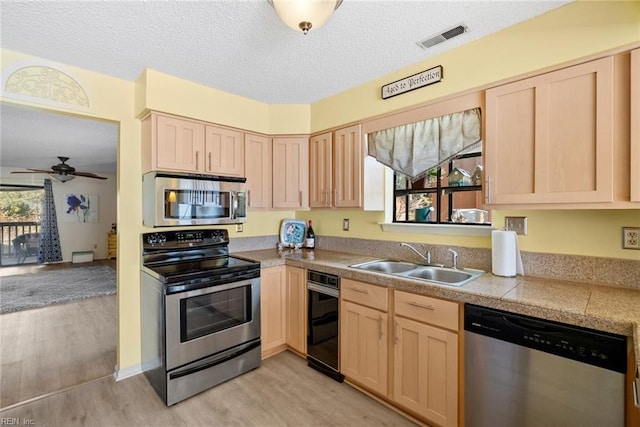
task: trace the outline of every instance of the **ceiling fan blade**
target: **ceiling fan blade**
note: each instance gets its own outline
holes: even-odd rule
[[[14,174],[23,173],[53,173],[53,171],[49,170],[33,169],[29,169],[26,171],[13,171],[10,173],[16,173]]]
[[[105,180],[107,179],[106,177],[102,177],[95,174],[93,173],[76,171],[70,174],[73,175],[90,178]]]

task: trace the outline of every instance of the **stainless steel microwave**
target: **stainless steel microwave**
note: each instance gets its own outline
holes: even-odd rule
[[[228,177],[184,173],[162,172],[155,171],[143,174],[143,224],[152,227],[221,224],[233,224],[246,222],[246,178]]]

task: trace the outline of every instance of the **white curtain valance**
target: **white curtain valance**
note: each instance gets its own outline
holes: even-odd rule
[[[368,137],[368,154],[392,169],[415,180],[434,168],[440,166],[455,157],[464,153],[475,152],[481,150],[481,115],[479,107],[423,121],[370,133]]]

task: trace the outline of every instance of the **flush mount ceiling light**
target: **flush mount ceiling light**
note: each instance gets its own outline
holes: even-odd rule
[[[311,28],[315,29],[319,28],[329,20],[335,10],[341,5],[343,0],[268,0],[281,20],[289,27],[295,30],[301,30],[306,35]]]

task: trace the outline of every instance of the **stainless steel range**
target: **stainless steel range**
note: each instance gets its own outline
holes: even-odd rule
[[[142,234],[141,302],[142,368],[150,383],[167,405],[171,405],[259,366],[261,361],[260,320],[260,263],[228,255],[229,233],[221,228],[193,231],[171,231]]]

